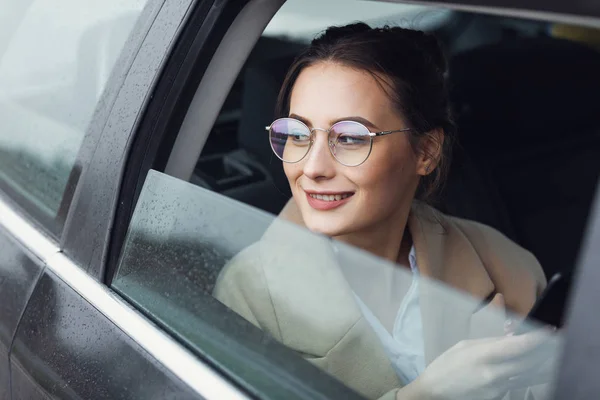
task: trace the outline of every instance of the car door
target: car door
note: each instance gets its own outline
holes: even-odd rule
[[[120,168],[132,130],[153,85],[161,76],[162,67],[177,43],[181,28],[188,21],[200,25],[219,9],[210,2],[145,0],[134,2],[89,2],[35,0],[27,3],[11,2],[7,15],[17,18],[0,59],[0,111],[2,118],[0,125],[0,336],[0,399],[77,398],[243,398],[238,391],[178,346],[99,284],[97,275],[87,275],[94,255],[103,249],[106,238],[97,236],[85,216],[91,216],[96,227],[113,221],[94,208],[99,203],[109,203],[118,181],[108,167]],[[74,236],[87,244],[77,248]],[[103,177],[93,182],[93,175],[99,173]],[[99,199],[95,204],[88,201],[92,196]]]

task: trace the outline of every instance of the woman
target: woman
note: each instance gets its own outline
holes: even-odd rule
[[[291,67],[281,89],[277,109],[278,119],[268,128],[273,151],[282,161],[294,197],[280,216],[306,226],[310,230],[354,246],[400,265],[411,266],[413,272],[442,282],[481,299],[493,299],[491,307],[504,307],[520,314],[526,314],[545,285],[544,274],[534,257],[493,229],[477,223],[446,216],[416,200],[417,193],[425,197],[435,191],[446,175],[454,128],[450,114],[445,76],[446,62],[435,38],[424,33],[400,28],[371,28],[362,22],[346,26],[330,28],[301,53]],[[490,399],[503,396],[510,389],[523,386],[524,376],[540,358],[521,359],[540,351],[549,336],[543,333],[465,341],[468,326],[477,310],[464,306],[461,311],[434,304],[435,290],[424,285],[415,290],[397,289],[403,294],[390,302],[393,313],[372,309],[346,284],[344,275],[323,261],[328,250],[318,240],[274,234],[241,253],[225,267],[216,285],[215,297],[266,332],[369,398],[402,399]],[[377,290],[390,285],[385,275],[374,271],[367,285]],[[402,336],[392,332],[400,322],[410,333]],[[292,258],[285,252],[293,248],[297,252]],[[413,353],[399,352],[400,344]],[[319,251],[318,262],[310,256]]]

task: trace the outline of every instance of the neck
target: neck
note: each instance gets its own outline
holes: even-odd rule
[[[410,249],[410,234],[408,234],[406,228],[410,211],[410,206],[399,209],[394,215],[375,225],[361,231],[346,235],[336,236],[335,239],[360,248],[373,254],[391,261],[395,263],[399,262],[404,265],[408,265],[408,256]]]

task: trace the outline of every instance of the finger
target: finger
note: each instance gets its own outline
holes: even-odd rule
[[[489,391],[499,393],[504,393],[508,391],[521,389],[540,385],[550,383],[553,381],[555,375],[547,370],[536,372],[531,371],[515,376],[510,376],[510,374],[514,373],[514,370],[507,370],[503,371],[497,367],[489,370],[489,374],[485,380],[485,386]]]
[[[505,310],[505,302],[504,297],[501,293],[497,293],[493,298],[490,303],[490,305],[492,305],[496,307],[501,308],[504,310]]]
[[[540,354],[536,356],[517,361],[503,363],[503,364],[492,365],[488,372],[492,375],[494,384],[510,383],[511,388],[516,388],[536,385],[550,382],[555,374],[558,357],[558,353],[550,354]]]
[[[486,353],[491,357],[506,356],[506,351],[511,351],[520,354],[522,349],[527,350],[543,343],[552,337],[553,331],[546,329],[538,329],[525,334],[512,336],[497,336],[478,339],[472,339],[459,342],[455,346],[459,346],[477,349],[477,352]],[[479,348],[484,347],[484,349]]]
[[[537,372],[551,371],[551,368],[545,366],[555,363],[557,355],[545,350],[530,353],[526,356],[514,359],[497,365],[499,373],[504,376],[511,377],[531,374]]]
[[[496,341],[483,344],[488,348],[484,356],[491,362],[497,362],[499,363],[519,358],[525,357],[540,350],[551,353],[555,346],[552,334],[547,330],[543,329],[521,335],[507,336]]]
[[[510,379],[512,381],[517,385],[521,385],[532,386],[552,382],[556,375],[557,371],[559,356],[558,354],[554,354],[544,362],[538,365],[536,365],[528,371],[521,374]]]

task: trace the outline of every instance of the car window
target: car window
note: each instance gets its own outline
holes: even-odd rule
[[[150,171],[133,216],[122,257],[112,288],[192,349],[248,388],[262,392],[268,398],[300,398],[293,388],[300,383],[310,399],[317,393],[328,398],[351,397],[378,398],[413,379],[411,370],[393,377],[396,366],[389,363],[384,347],[377,341],[397,313],[402,297],[418,289],[423,310],[423,323],[436,334],[418,334],[413,348],[405,349],[409,355],[421,348],[436,353],[463,340],[503,337],[507,318],[523,319],[500,308],[434,280],[412,274],[409,268],[399,267],[355,248],[312,233],[301,227],[205,189],[155,171]],[[544,345],[544,356],[537,360],[554,373],[561,346],[561,335],[556,335]],[[532,379],[531,388],[543,398],[549,398],[552,381],[542,386]],[[364,380],[374,379],[373,375],[386,377],[392,382],[371,388]],[[358,368],[344,363],[346,357],[358,364]],[[522,323],[530,330],[538,326],[527,321]],[[370,355],[362,354],[365,345]],[[282,383],[275,386],[272,379]]]
[[[527,294],[530,307],[542,293],[543,284],[557,274],[572,276],[600,171],[597,160],[599,124],[594,100],[599,88],[600,55],[596,31],[568,25],[382,2],[301,1],[288,1],[265,30],[232,87],[188,183],[154,170],[148,174],[131,220],[112,288],[185,344],[240,383],[269,397],[292,396],[294,385],[331,398],[338,389],[374,400],[415,381],[427,368],[445,363],[451,350],[480,339],[483,344],[520,335],[511,335],[514,328],[547,333],[542,346],[515,361],[525,375],[489,384],[472,398],[551,399],[555,374],[562,348],[562,330],[549,334],[533,320],[523,320],[527,310],[515,308],[515,298]],[[286,72],[296,56],[323,28],[363,20],[374,25],[390,24],[430,31],[440,39],[448,56],[450,95],[459,134],[452,165],[445,187],[434,200],[435,209],[417,202],[411,212],[413,247],[402,267],[307,229],[282,210],[290,199],[290,189],[280,161],[274,153],[264,128],[273,122],[276,99]],[[487,353],[483,348],[464,357],[449,370],[473,371],[474,379],[487,380],[480,369],[469,370]],[[431,258],[447,240],[472,243],[456,250],[454,261],[437,262]],[[508,285],[495,268],[497,256],[508,257]],[[479,253],[478,240],[497,249],[489,253]],[[428,384],[444,389],[444,373]],[[506,294],[506,308],[499,306],[498,293]],[[490,284],[469,286],[470,279],[480,279]],[[422,240],[415,236],[418,229],[429,230]],[[511,354],[508,346],[500,354]]]
[[[97,103],[106,85],[113,66],[146,0],[127,2],[111,1],[95,2],[29,0],[25,1],[3,1],[0,26],[0,186],[16,201],[52,227],[63,198],[63,194],[75,165],[79,149]]]

